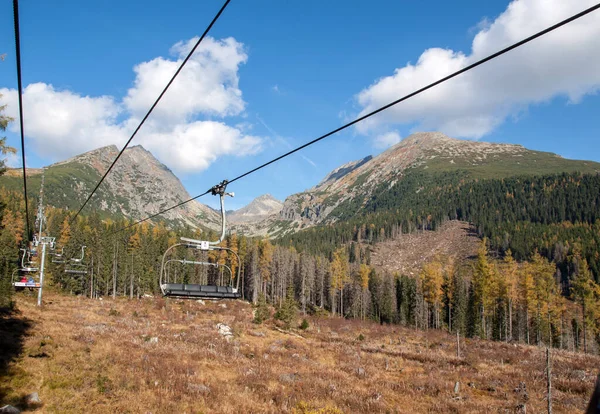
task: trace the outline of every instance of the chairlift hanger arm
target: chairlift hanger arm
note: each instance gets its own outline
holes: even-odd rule
[[[223,180],[220,184],[214,186],[210,191],[212,195],[219,195],[220,199],[221,215],[221,233],[220,238],[216,241],[207,241],[199,240],[188,238],[181,237],[182,241],[190,243],[196,245],[196,247],[202,250],[210,250],[209,246],[215,246],[221,243],[225,239],[226,229],[226,212],[224,204],[224,197],[227,196],[234,197],[234,193],[227,193],[226,189],[228,182],[227,180]]]

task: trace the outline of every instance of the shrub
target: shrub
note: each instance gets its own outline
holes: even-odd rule
[[[296,303],[294,298],[294,294],[293,287],[288,288],[288,289],[286,298],[282,305],[274,315],[275,319],[282,321],[284,325],[284,328],[289,330],[291,327],[295,318],[297,310]]]
[[[301,323],[298,329],[305,330],[309,328],[309,324],[306,318],[304,318]]]
[[[118,316],[119,314],[119,313],[116,309],[112,308],[111,308],[109,312],[109,316]]]

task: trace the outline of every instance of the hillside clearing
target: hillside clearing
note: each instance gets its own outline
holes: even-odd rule
[[[401,235],[396,238],[377,243],[372,247],[371,256],[371,265],[380,270],[412,276],[417,276],[423,265],[431,261],[437,256],[445,256],[452,257],[460,263],[469,258],[476,256],[480,241],[470,223],[452,220],[448,220],[436,231],[422,231]]]
[[[515,411],[525,403],[529,412],[540,412],[545,406],[544,350],[536,347],[476,340],[462,340],[461,358],[456,357],[455,337],[440,331],[422,332],[396,326],[381,326],[371,322],[351,321],[334,318],[309,318],[310,329],[298,332],[301,336],[285,334],[268,325],[252,324],[252,307],[246,302],[207,302],[163,300],[157,297],[131,301],[123,299],[93,300],[47,293],[44,309],[36,308],[32,297],[18,296],[18,313],[1,317],[0,331],[5,357],[15,357],[0,373],[0,403],[21,406],[25,395],[38,391],[42,404],[35,412],[131,412],[172,413],[221,412],[225,413],[252,412],[478,412]],[[583,410],[593,388],[600,357],[555,350],[553,354],[554,389],[553,393],[555,413]],[[218,333],[217,322],[231,326],[233,337],[230,341]],[[23,336],[16,335],[15,325],[23,328]],[[455,382],[460,382],[458,395],[454,393]]]

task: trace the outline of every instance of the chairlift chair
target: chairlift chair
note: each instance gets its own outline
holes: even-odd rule
[[[85,254],[85,250],[86,246],[84,245],[81,249],[81,258],[71,258],[69,263],[65,268],[64,272],[68,274],[88,274],[87,267],[83,262]]]
[[[51,252],[50,254],[52,257],[51,261],[55,264],[62,264],[66,263],[64,256],[64,248],[63,246],[60,253],[55,252]]]
[[[20,249],[23,253],[21,260],[21,268],[18,270],[24,273],[29,273],[36,272],[40,269],[39,268],[34,266],[36,265],[34,263],[31,259],[31,252],[27,249]],[[28,257],[27,262],[25,259],[26,255]]]
[[[21,267],[12,272],[11,278],[11,282],[12,286],[18,290],[22,290],[24,288],[29,288],[31,290],[42,287],[39,281],[39,275],[36,275],[33,273],[38,272],[39,268],[35,267],[34,263],[30,260],[31,254],[28,249],[20,249],[23,253],[21,260]],[[18,280],[14,277],[16,273],[20,273],[21,275]],[[26,255],[28,257],[27,262],[25,259]]]
[[[161,264],[161,268],[159,284],[162,294],[167,297],[191,298],[214,299],[237,299],[241,297],[241,293],[239,289],[241,263],[239,257],[236,252],[228,248],[217,246],[224,240],[226,231],[226,222],[224,202],[224,196],[227,195],[233,197],[234,193],[225,193],[227,182],[226,180],[211,189],[213,195],[219,195],[220,199],[222,225],[220,238],[216,241],[208,241],[198,240],[181,237],[182,243],[177,243],[171,246],[165,251]],[[228,269],[230,274],[230,279],[228,285],[209,284],[171,283],[166,270],[167,263],[177,262],[187,265],[200,265],[218,267],[224,267]],[[235,282],[231,269],[227,266],[214,263],[186,260],[172,259],[166,260],[169,254],[175,247],[185,247],[204,251],[225,250],[234,253],[238,264]]]

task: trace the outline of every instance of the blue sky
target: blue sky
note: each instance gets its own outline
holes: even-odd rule
[[[390,1],[316,1],[290,2],[233,0],[211,32],[211,42],[196,63],[154,119],[142,129],[131,145],[142,144],[177,173],[192,196],[226,178],[232,178],[361,114],[449,73],[458,67],[590,6],[590,1],[529,0],[507,1],[404,2]],[[186,49],[188,40],[200,35],[221,5],[221,1],[129,1],[65,2],[20,2],[23,85],[38,85],[26,92],[25,125],[28,164],[35,168],[111,142],[121,146],[129,131],[157,94],[156,89]],[[554,152],[569,158],[600,160],[599,120],[600,52],[600,11],[572,28],[474,71],[473,75],[356,128],[349,129],[230,186],[237,194],[228,207],[237,209],[267,191],[279,199],[312,186],[340,164],[374,154],[416,130],[439,130],[455,137],[522,144],[528,148]],[[0,53],[7,56],[0,64],[0,103],[14,107],[16,80],[11,2],[0,4]],[[17,146],[18,133],[14,128],[6,133],[12,145]],[[206,198],[199,200],[214,206],[216,200]],[[207,90],[215,99],[200,97]]]

